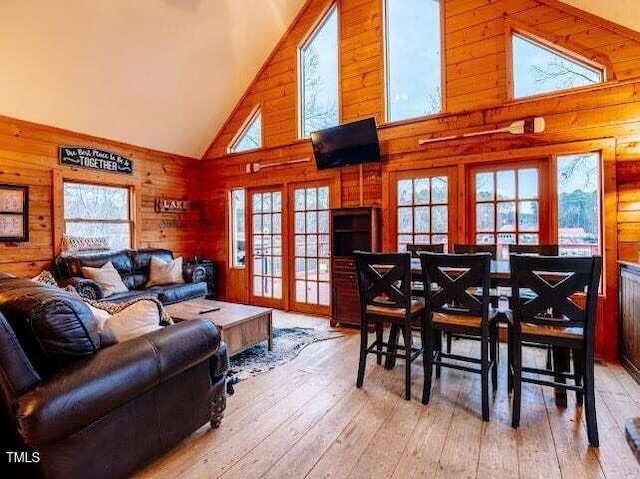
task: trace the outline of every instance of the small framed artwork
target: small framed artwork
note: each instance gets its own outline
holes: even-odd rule
[[[0,184],[0,242],[26,242],[29,238],[28,213],[28,186],[16,185]]]

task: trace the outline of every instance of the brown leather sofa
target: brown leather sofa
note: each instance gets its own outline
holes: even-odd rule
[[[146,287],[149,277],[150,260],[153,255],[165,261],[173,259],[173,254],[170,250],[162,249],[141,249],[85,253],[80,253],[73,255],[60,255],[54,260],[56,278],[62,286],[71,285],[83,296],[93,299],[103,299],[103,293],[99,285],[91,280],[83,278],[81,267],[91,267],[98,268],[110,261],[119,273],[128,291],[109,296],[106,300],[113,302],[125,301],[137,296],[152,295],[156,297],[164,304],[170,304],[201,296],[207,295],[207,286],[205,282],[206,272],[202,266],[189,267],[185,266],[183,273],[185,283],[150,287]]]
[[[125,477],[208,422],[215,427],[219,425],[225,406],[225,381],[228,364],[226,348],[213,324],[205,319],[176,324],[132,340],[102,348],[93,315],[82,300],[71,293],[31,281],[0,276],[0,411],[1,467],[14,469],[1,477],[89,478],[114,478]],[[22,462],[10,464],[6,451],[15,452]]]

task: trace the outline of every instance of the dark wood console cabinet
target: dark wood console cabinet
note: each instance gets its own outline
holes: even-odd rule
[[[619,325],[621,362],[635,379],[640,383],[640,264],[624,262],[619,262],[619,297],[620,301],[619,305],[620,327]]]
[[[331,210],[332,280],[332,308],[331,325],[343,324],[359,326],[360,322],[359,302],[355,263],[353,254],[355,250],[377,252],[381,249],[380,208],[376,207],[358,207],[356,208],[344,208]]]

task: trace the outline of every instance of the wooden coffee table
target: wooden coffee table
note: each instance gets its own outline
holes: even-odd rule
[[[196,298],[179,303],[165,306],[165,310],[176,322],[197,319],[207,319],[211,321],[217,326],[222,340],[226,343],[229,357],[265,340],[268,340],[268,350],[272,350],[273,344],[272,310],[268,308]],[[203,311],[215,309],[220,308],[213,312],[201,313]]]

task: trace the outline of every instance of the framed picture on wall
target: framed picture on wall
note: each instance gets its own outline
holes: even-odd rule
[[[28,211],[28,186],[16,185],[0,184],[0,242],[26,242],[29,238]]]

